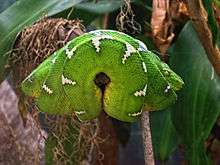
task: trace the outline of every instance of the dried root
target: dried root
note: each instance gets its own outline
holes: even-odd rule
[[[130,0],[124,0],[124,4],[121,8],[121,10],[116,19],[116,26],[119,31],[122,31],[126,33],[131,34],[140,33],[141,31],[141,25],[137,22],[136,22],[134,18],[135,16],[133,12],[131,7]]]

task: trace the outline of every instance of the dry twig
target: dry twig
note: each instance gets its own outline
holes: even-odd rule
[[[198,36],[206,52],[207,56],[213,67],[215,71],[218,75],[220,78],[220,53],[219,49],[217,45],[213,45],[212,38],[212,34],[210,29],[208,25],[208,18],[206,10],[205,10],[203,5],[202,0],[187,0],[188,12],[189,10],[190,17],[196,30],[198,34]]]

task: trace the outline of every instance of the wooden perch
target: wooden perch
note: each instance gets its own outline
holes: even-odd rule
[[[142,130],[142,136],[144,149],[144,153],[145,165],[153,165],[155,164],[154,159],[153,147],[152,142],[151,131],[150,126],[149,111],[144,111],[142,114],[141,120]]]

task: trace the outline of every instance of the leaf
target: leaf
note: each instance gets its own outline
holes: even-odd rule
[[[67,17],[71,19],[78,19],[83,20],[83,24],[86,25],[88,25],[97,18],[102,16],[104,14],[113,12],[118,9],[119,9],[122,4],[123,4],[122,0],[117,0],[111,1],[105,0],[101,0],[96,2],[95,1],[87,2],[83,2],[79,4],[75,5],[73,11],[67,10],[63,12],[56,15],[54,16],[57,17]],[[67,14],[72,13],[69,15]]]
[[[57,0],[20,0],[21,1],[17,1],[11,6],[6,10],[4,12],[0,13],[0,82],[4,79],[5,73],[5,69],[10,52],[11,49],[14,43],[16,36],[24,27],[29,25],[36,21],[40,18],[44,16],[45,14],[49,16],[53,15],[73,6],[81,2],[83,0],[67,0],[63,1]]]
[[[169,157],[176,148],[177,148],[178,142],[179,141],[174,127],[171,120],[171,113],[170,109],[168,109],[166,110],[154,112],[151,113],[151,126],[154,152],[156,159],[164,161],[169,159]]]
[[[0,1],[1,5],[0,6],[0,13],[3,11],[15,2],[15,0],[2,0],[4,1]]]
[[[100,0],[102,1],[94,2],[87,2],[79,4],[76,5],[76,9],[81,9],[92,13],[101,14],[108,13],[116,10],[120,8],[120,6],[124,3],[120,0],[109,1],[107,0]]]
[[[209,164],[210,161],[205,153],[204,145],[205,141],[209,135],[212,128],[220,112],[220,81],[214,72],[213,68],[208,60],[204,50],[193,28],[191,23],[187,23],[181,32],[177,40],[169,51],[171,57],[170,61],[171,67],[175,71],[182,77],[185,83],[184,89],[179,93],[177,103],[172,108],[172,120],[184,146],[186,157],[189,161],[189,164]]]

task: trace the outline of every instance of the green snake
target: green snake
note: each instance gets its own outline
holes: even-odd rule
[[[36,99],[36,104],[40,111],[52,114],[62,114],[75,113],[79,120],[86,121],[97,117],[103,109],[109,116],[119,120],[129,122],[136,121],[144,110],[150,111],[163,109],[176,101],[177,97],[176,92],[182,88],[183,82],[181,78],[174,72],[170,69],[168,65],[161,61],[158,56],[148,50],[144,43],[130,36],[120,32],[111,30],[96,30],[84,34],[70,41],[62,48],[54,53],[38,66],[22,83],[21,87],[25,94]],[[104,75],[108,78],[108,82],[104,86],[104,92],[95,81],[99,75]]]

